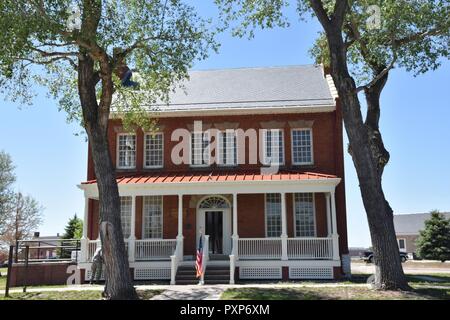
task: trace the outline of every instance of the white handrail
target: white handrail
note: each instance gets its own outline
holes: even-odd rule
[[[235,282],[235,254],[234,256],[233,254],[229,256],[230,260],[230,277],[229,284],[234,284]]]
[[[239,238],[238,243],[239,243],[238,250],[240,259],[281,259],[282,253],[282,242],[281,238]]]
[[[183,250],[183,240],[181,239],[177,239],[176,247],[174,255],[170,255],[171,263],[171,280],[170,284],[175,286],[176,282],[176,275],[178,267],[180,262],[183,261],[183,254],[182,256]]]
[[[209,235],[204,235],[203,255],[202,256],[202,272],[200,282],[200,284],[204,285],[204,276],[206,271],[207,265],[208,259],[209,261]]]

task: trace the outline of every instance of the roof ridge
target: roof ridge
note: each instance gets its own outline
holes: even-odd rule
[[[199,72],[218,71],[241,70],[246,70],[250,69],[254,70],[261,69],[278,69],[299,68],[316,67],[320,67],[320,65],[319,64],[295,64],[291,65],[286,65],[264,66],[242,67],[217,68],[205,69],[192,69],[187,72]]]

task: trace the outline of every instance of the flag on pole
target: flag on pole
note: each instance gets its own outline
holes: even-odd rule
[[[203,273],[203,250],[202,239],[202,235],[200,235],[199,244],[197,251],[196,260],[196,277],[199,278]]]

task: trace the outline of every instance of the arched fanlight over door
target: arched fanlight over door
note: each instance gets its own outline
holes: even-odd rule
[[[202,209],[225,209],[230,208],[229,204],[224,198],[216,196],[212,196],[205,199],[200,203],[199,208]]]

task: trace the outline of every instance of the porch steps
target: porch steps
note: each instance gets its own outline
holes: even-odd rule
[[[228,266],[220,266],[208,265],[205,273],[204,280],[205,284],[228,284],[230,277],[230,271]],[[195,266],[179,266],[176,277],[176,284],[188,285],[189,284],[198,284],[199,280],[196,276]]]

